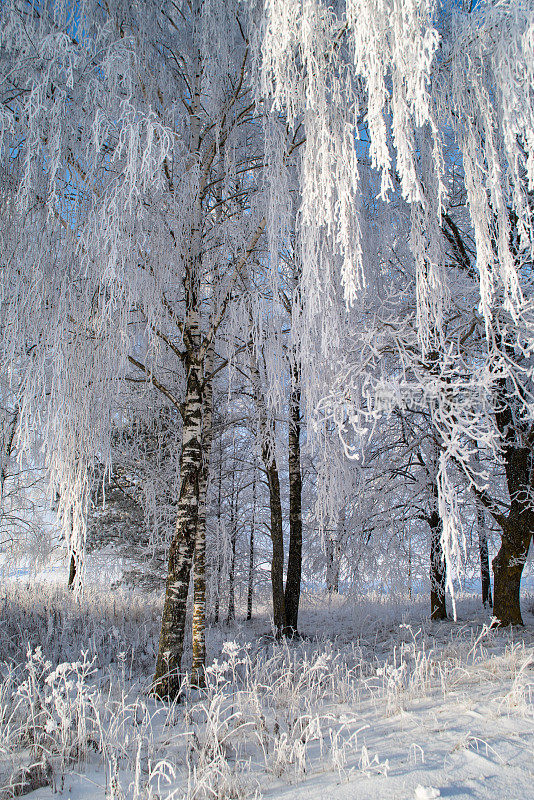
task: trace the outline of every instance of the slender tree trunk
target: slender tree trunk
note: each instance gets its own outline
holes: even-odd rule
[[[200,323],[201,307],[200,290],[202,223],[202,193],[199,186],[192,210],[190,235],[183,282],[185,293],[185,316],[182,331],[185,352],[184,365],[186,377],[186,389],[183,410],[182,443],[180,458],[180,487],[175,534],[170,546],[168,570],[162,622],[153,688],[154,695],[173,699],[179,696],[181,681],[180,669],[183,651],[188,592],[197,534],[202,480],[204,465],[202,449],[203,375],[201,357],[201,332]],[[190,166],[200,163],[201,129],[201,92],[203,65],[200,51],[196,51],[194,58],[194,73],[190,111]],[[200,18],[202,0],[193,0],[192,11],[194,18]]]
[[[441,620],[447,618],[445,594],[446,580],[446,566],[441,541],[442,525],[442,521],[437,511],[433,511],[428,518],[428,522],[431,530],[430,580],[431,584],[430,598],[431,614],[431,620]]]
[[[219,621],[220,603],[221,579],[222,564],[221,551],[221,534],[222,528],[221,524],[222,516],[222,456],[223,448],[222,435],[219,438],[219,458],[218,481],[217,514],[217,542],[216,565],[216,582],[214,608],[214,621],[217,625]]]
[[[76,585],[80,578],[78,566],[79,555],[75,548],[71,552],[69,562],[69,573],[67,587],[70,590],[74,592],[81,587]],[[74,523],[72,509],[70,512],[70,527],[72,532]]]
[[[251,367],[256,402],[258,407],[262,459],[266,472],[269,490],[270,510],[270,532],[272,544],[271,579],[275,636],[280,637],[283,633],[285,621],[285,604],[283,575],[284,563],[284,549],[282,515],[279,477],[276,460],[274,453],[274,437],[275,429],[274,422],[268,419],[267,410],[261,392],[260,374],[256,365],[253,361]]]
[[[252,516],[250,532],[249,551],[248,579],[247,594],[247,611],[246,620],[249,621],[252,619],[253,593],[254,583],[254,544],[255,534],[256,512],[256,466],[254,463],[253,484],[252,509]]]
[[[477,506],[478,536],[480,561],[481,579],[482,602],[485,607],[492,607],[492,599],[490,575],[489,555],[487,535],[485,524],[485,519],[484,510],[479,506]]]
[[[220,595],[221,573],[221,559],[219,551],[217,551],[216,560],[216,584],[215,588],[214,609],[214,623],[217,624],[219,623],[220,606]]]
[[[17,429],[20,413],[18,404],[13,413],[9,425],[3,430],[2,445],[0,455],[0,509],[2,508],[4,497],[4,487],[7,476],[7,471],[8,465],[13,453],[15,436]]]
[[[74,590],[75,586],[75,581],[77,569],[76,568],[76,561],[75,554],[71,553],[70,559],[69,570],[68,585],[68,589]]]
[[[188,353],[186,364],[187,375],[186,396],[184,406],[180,468],[181,483],[177,509],[177,520],[175,534],[170,546],[168,572],[160,638],[153,689],[157,696],[174,698],[178,696],[180,688],[180,669],[184,639],[188,592],[198,524],[199,505],[203,466],[202,449],[202,375],[199,363]],[[190,339],[198,342],[198,328],[190,332]]]
[[[235,563],[237,535],[236,510],[234,471],[232,474],[232,492],[230,510],[230,521],[231,549],[229,575],[229,592],[228,603],[227,624],[235,620]]]
[[[285,618],[285,604],[283,578],[284,554],[282,514],[279,477],[275,458],[264,450],[264,462],[266,466],[270,500],[270,528],[273,552],[272,554],[271,575],[273,603],[273,614],[275,633],[277,637],[281,636],[283,631]]]
[[[340,573],[341,551],[342,544],[345,540],[345,532],[346,512],[344,506],[339,513],[336,537],[333,544],[334,559],[333,568],[333,589],[335,593],[339,593],[339,577]]]
[[[231,553],[229,575],[229,592],[228,601],[227,624],[229,624],[235,620],[235,571],[236,549],[236,532],[233,528],[231,539]]]
[[[326,581],[328,594],[331,595],[338,592],[339,588],[339,570],[337,558],[337,544],[330,533],[328,534],[326,545],[326,558],[327,562],[326,569]]]
[[[212,381],[210,376],[213,369],[214,355],[213,347],[209,347],[203,365],[204,376],[202,418],[202,456],[203,460],[199,490],[199,508],[195,543],[194,566],[194,593],[192,635],[192,670],[191,681],[192,685],[201,688],[205,686],[206,646],[205,636],[206,620],[206,532],[207,494],[212,435],[213,391]]]
[[[523,625],[520,604],[520,585],[523,569],[525,564],[532,535],[533,515],[528,511],[512,521],[508,518],[503,530],[501,547],[493,561],[494,583],[494,602],[493,613],[502,625]]]
[[[205,530],[205,498],[201,497],[206,488],[201,486],[199,508],[199,521],[195,540],[194,563],[193,592],[194,596],[193,605],[192,634],[192,652],[193,656],[191,678],[191,686],[199,688],[203,688],[205,684],[205,668],[206,654],[205,631],[206,583],[205,564],[206,549]]]
[[[291,367],[291,379],[288,445],[289,455],[289,506],[290,538],[285,593],[285,624],[284,631],[285,635],[293,636],[297,634],[302,568],[302,482],[300,448],[300,371],[298,363],[293,363]]]
[[[338,593],[339,589],[340,558],[341,554],[341,546],[344,539],[345,523],[346,517],[345,512],[345,508],[341,508],[338,519],[337,529],[335,535],[333,530],[329,532],[326,545],[327,567],[326,574],[327,590],[329,594]]]

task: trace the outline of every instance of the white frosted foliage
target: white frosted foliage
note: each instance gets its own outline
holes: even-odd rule
[[[15,360],[23,377],[19,388],[21,412],[20,437],[28,446],[38,432],[71,551],[83,552],[85,518],[94,469],[111,468],[113,431],[122,429],[142,404],[142,391],[159,402],[145,402],[147,423],[167,403],[179,414],[184,392],[184,348],[204,348],[196,355],[201,362],[209,343],[222,332],[246,263],[261,237],[265,203],[253,195],[266,195],[257,170],[261,165],[263,121],[251,102],[249,58],[245,22],[239,22],[240,2],[146,3],[136,6],[116,0],[103,6],[95,2],[22,5],[12,0],[0,9],[0,124],[2,244],[4,337],[1,346],[4,363]],[[225,328],[218,364],[238,346],[234,339],[243,329],[243,323]],[[184,328],[192,331],[193,341],[184,342]]]
[[[531,221],[525,194],[526,184],[532,189],[532,102],[528,88],[532,83],[532,11],[522,4],[485,5],[471,13],[436,8],[436,3],[421,0],[399,3],[388,0],[347,0],[332,7],[317,0],[304,3],[269,0],[264,7],[264,27],[256,39],[257,58],[261,60],[260,95],[270,95],[275,108],[285,112],[290,126],[300,126],[306,138],[301,168],[301,221],[307,259],[313,260],[315,271],[327,269],[315,227],[327,231],[330,251],[342,256],[341,278],[347,301],[352,305],[361,289],[363,275],[373,268],[369,252],[362,252],[362,242],[358,150],[380,174],[380,197],[385,200],[396,188],[397,179],[404,198],[434,214],[439,225],[444,197],[441,125],[451,126],[460,148],[464,164],[469,205],[475,233],[481,289],[481,308],[487,320],[491,319],[496,277],[502,285],[508,308],[518,313],[522,300],[510,245],[508,209],[514,208],[523,245],[532,249]],[[358,147],[362,123],[368,131],[369,145]],[[426,129],[430,158],[424,157],[420,137]],[[414,256],[425,255],[414,239]],[[430,182],[437,184],[432,187],[437,203],[429,199]],[[439,294],[440,284],[432,292]]]
[[[473,484],[469,455],[475,443],[500,457],[494,414],[498,375],[514,384],[518,408],[531,419],[532,405],[524,367],[518,368],[503,352],[521,351],[527,359],[533,351],[528,272],[534,253],[532,206],[534,154],[533,45],[534,7],[514,0],[473,4],[471,8],[422,0],[342,0],[338,3],[267,0],[255,45],[259,97],[268,99],[305,138],[299,172],[301,204],[298,218],[302,264],[303,350],[315,365],[308,375],[304,367],[303,383],[309,410],[337,425],[348,456],[361,455],[364,443],[385,416],[417,408],[430,414],[442,449],[437,485],[446,557],[450,565],[461,562],[464,541],[451,473],[458,469]],[[383,287],[397,268],[404,271],[404,296],[388,299]],[[482,319],[483,355],[465,355],[465,347]],[[450,265],[451,251],[466,274],[459,280],[457,267]],[[470,311],[458,296],[469,285]],[[335,286],[341,288],[348,309],[343,312]],[[323,359],[338,367],[317,367]],[[472,318],[461,327],[455,320]]]

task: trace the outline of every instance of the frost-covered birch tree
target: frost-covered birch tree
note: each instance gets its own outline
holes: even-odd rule
[[[6,282],[17,287],[6,303],[14,325],[2,344],[4,361],[11,358],[22,332],[31,330],[37,348],[21,389],[21,429],[30,441],[30,424],[40,419],[47,462],[71,549],[82,553],[93,460],[111,466],[110,439],[119,397],[124,395],[125,378],[134,376],[176,409],[182,417],[176,531],[170,546],[168,578],[155,685],[158,694],[177,694],[189,580],[195,548],[199,574],[202,570],[205,488],[209,459],[212,376],[230,359],[235,340],[226,320],[236,295],[243,296],[243,272],[261,239],[270,212],[258,177],[264,168],[265,113],[251,95],[247,20],[239,4],[197,0],[178,4],[126,3],[35,4],[12,0],[1,8],[2,207]],[[202,680],[204,596],[200,574],[194,615],[198,656],[193,670]],[[269,126],[267,136],[283,143],[283,165],[298,143],[278,115]]]

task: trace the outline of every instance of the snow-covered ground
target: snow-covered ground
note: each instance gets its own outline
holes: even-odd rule
[[[160,601],[137,594],[96,590],[79,604],[56,586],[29,589],[13,584],[0,601],[0,654],[3,681],[0,690],[0,765],[1,797],[24,793],[35,800],[105,800],[181,800],[267,798],[279,800],[427,800],[434,798],[513,800],[534,799],[534,621],[532,600],[524,602],[526,626],[523,630],[490,630],[487,617],[472,598],[458,599],[459,621],[429,624],[423,604],[368,599],[349,604],[315,597],[305,602],[301,618],[302,640],[275,645],[269,634],[268,616],[208,630],[209,684],[205,693],[187,691],[181,703],[173,706],[153,700],[148,691],[158,632]]]

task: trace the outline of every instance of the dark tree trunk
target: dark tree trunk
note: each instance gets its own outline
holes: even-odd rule
[[[433,511],[428,518],[431,534],[430,577],[431,588],[430,589],[431,620],[442,620],[447,618],[445,593],[446,583],[446,567],[441,540],[442,526],[442,521],[437,511]]]
[[[252,518],[250,531],[249,552],[248,578],[247,595],[247,611],[246,620],[249,621],[252,619],[253,593],[254,585],[254,545],[255,533],[256,511],[256,466],[254,466],[253,485],[252,512]]]
[[[218,624],[219,620],[220,608],[220,595],[221,573],[221,560],[220,555],[221,554],[217,553],[216,562],[216,571],[217,575],[216,580],[215,594],[214,607],[214,623]]]
[[[262,459],[268,480],[270,508],[270,532],[272,544],[271,579],[275,636],[280,637],[283,633],[285,622],[285,604],[283,575],[284,563],[284,550],[282,516],[279,475],[274,450],[275,433],[273,421],[269,419],[264,399],[261,392],[261,384],[259,371],[256,363],[252,360],[251,367],[255,398],[258,408]]]
[[[510,500],[509,512],[507,516],[493,513],[502,530],[501,548],[493,560],[494,582],[494,615],[502,625],[523,625],[520,606],[520,582],[534,527],[534,512],[532,508],[532,495],[534,479],[532,445],[534,438],[534,426],[527,432],[521,429],[517,414],[513,412],[514,389],[509,389],[505,377],[497,381],[495,418],[503,444],[503,455],[508,493]],[[514,352],[508,345],[504,345],[499,336],[498,341],[509,357],[513,357]]]
[[[79,554],[74,548],[70,555],[69,566],[68,589],[74,592],[81,587],[80,580],[81,576],[79,566]],[[73,511],[71,508],[69,515],[70,530],[73,531],[73,526],[74,522],[73,517]]]
[[[326,557],[327,561],[326,570],[326,581],[328,594],[331,595],[339,592],[339,572],[338,549],[337,542],[328,534],[326,545]]]
[[[300,371],[297,364],[293,364],[291,368],[291,384],[288,444],[289,454],[289,512],[290,534],[288,561],[285,592],[285,624],[284,631],[285,635],[293,636],[297,634],[302,565],[302,481],[300,451]]]
[[[283,578],[284,554],[282,515],[279,478],[276,461],[273,455],[269,455],[270,447],[263,447],[263,455],[266,466],[269,490],[270,504],[270,529],[272,544],[271,580],[272,584],[273,611],[275,634],[278,638],[283,633],[285,618],[285,604]]]
[[[216,566],[216,578],[214,608],[214,621],[217,625],[219,621],[220,603],[221,581],[222,561],[220,549],[221,537],[222,503],[222,468],[223,462],[222,455],[223,451],[222,440],[222,434],[219,438],[219,458],[218,481],[217,519],[217,530],[218,538],[217,543]]]
[[[502,625],[523,625],[520,604],[520,585],[523,569],[525,564],[532,535],[532,516],[531,512],[526,513],[511,523],[509,517],[503,529],[502,540],[500,549],[493,561],[494,583],[494,602],[493,613]]]
[[[485,517],[483,509],[479,506],[477,509],[478,531],[479,551],[480,560],[481,580],[482,602],[485,607],[492,607],[492,602],[489,557],[487,534],[485,526]]]
[[[0,508],[3,504],[4,488],[5,482],[7,478],[7,471],[9,462],[13,454],[15,437],[20,413],[18,406],[14,410],[8,429],[4,432],[3,439],[1,443],[0,458]],[[58,499],[59,495],[57,495],[56,500]]]
[[[230,512],[231,549],[229,575],[229,587],[227,624],[235,620],[235,569],[236,551],[237,533],[236,510],[236,499],[234,493],[234,479],[232,482],[232,492]]]
[[[71,553],[69,569],[68,585],[68,589],[74,590],[75,586],[75,582],[77,570],[76,558],[74,553],[75,552]]]

